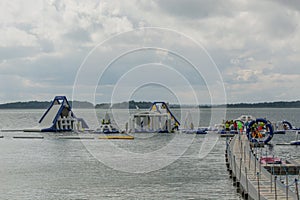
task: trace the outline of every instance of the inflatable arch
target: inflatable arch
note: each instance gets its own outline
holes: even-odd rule
[[[257,119],[250,122],[247,128],[247,130],[246,132],[248,137],[251,142],[257,142],[266,144],[270,141],[272,140],[274,134],[272,124],[265,119],[261,118],[257,118]],[[263,136],[263,131],[265,134],[264,138]]]

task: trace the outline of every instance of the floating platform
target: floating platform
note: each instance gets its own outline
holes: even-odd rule
[[[266,145],[264,143],[250,142],[250,146],[251,148],[255,147],[260,148],[262,148]]]
[[[274,134],[286,134],[286,131],[284,130],[276,130],[275,129]]]
[[[102,139],[121,139],[128,140],[132,140],[135,138],[133,136],[127,135],[109,135],[105,136],[101,136],[97,138]]]
[[[292,144],[288,143],[278,143],[275,145],[286,146],[290,146]]]
[[[44,137],[42,136],[13,136],[14,139],[44,139]]]
[[[237,134],[229,134],[225,133],[227,134],[220,134],[220,137],[233,137]]]
[[[23,132],[23,128],[22,130],[18,129],[2,129],[0,132]]]
[[[91,140],[96,138],[88,136],[59,136],[58,139],[73,139],[78,140],[87,139],[91,139]]]
[[[283,165],[277,164],[262,164],[262,168],[263,166],[267,171],[273,175],[298,175],[300,170],[300,165],[298,164],[281,164]]]

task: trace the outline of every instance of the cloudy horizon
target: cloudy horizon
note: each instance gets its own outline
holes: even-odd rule
[[[0,74],[0,103],[35,100],[50,101],[57,95],[65,95],[76,100],[86,100],[94,103],[123,101],[132,99],[149,101],[158,100],[187,104],[196,102],[200,104],[221,103],[292,101],[300,100],[297,88],[300,84],[300,58],[299,54],[300,38],[300,2],[291,0],[283,3],[279,0],[247,1],[230,0],[225,2],[220,0],[201,1],[191,0],[183,1],[159,0],[139,1],[93,1],[54,0],[28,1],[13,0],[1,2]],[[149,26],[155,28],[148,30]],[[200,44],[200,49],[195,44]],[[88,68],[82,65],[90,65]]]

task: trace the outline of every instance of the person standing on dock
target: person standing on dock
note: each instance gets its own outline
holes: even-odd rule
[[[237,121],[237,127],[240,132],[243,132],[243,123],[241,121]]]
[[[225,124],[225,129],[226,131],[230,131],[230,124],[228,120],[227,120]]]
[[[233,126],[234,130],[237,130],[238,127],[237,122],[238,121],[234,121]]]

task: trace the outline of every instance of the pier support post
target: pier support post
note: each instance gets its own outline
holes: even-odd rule
[[[236,186],[236,174],[237,176],[236,171],[236,159],[234,154],[233,157],[233,164],[234,164],[232,176],[234,182],[233,183],[234,186]]]
[[[256,159],[257,161],[256,156],[255,154],[255,163],[254,170],[254,174],[256,174]]]
[[[239,177],[239,181],[241,181],[241,177],[242,167],[242,158],[240,158],[240,164]]]
[[[258,171],[257,174],[257,180],[258,194],[258,200],[260,200],[260,188],[259,177],[260,175]]]
[[[244,195],[245,199],[248,199],[248,194],[249,190],[248,185],[248,180],[247,169],[245,166],[245,170],[246,182],[246,188],[245,197]]]
[[[286,172],[285,176],[286,174],[286,199],[288,200],[288,174],[286,170],[285,174]]]
[[[250,167],[251,165],[251,150],[249,150],[249,170],[252,168]]]
[[[271,169],[270,178],[270,190],[272,193],[273,180],[272,170]]]
[[[244,160],[246,160],[246,144],[244,147]]]
[[[295,179],[295,187],[297,198],[297,200],[299,200],[299,196],[298,183],[298,179]]]
[[[261,164],[260,160],[261,162],[261,157],[260,157],[259,161],[258,165],[259,163],[259,173],[261,173]]]
[[[277,180],[277,176],[275,174],[274,181],[274,186],[275,196],[275,200],[277,200],[277,189],[276,184]]]

